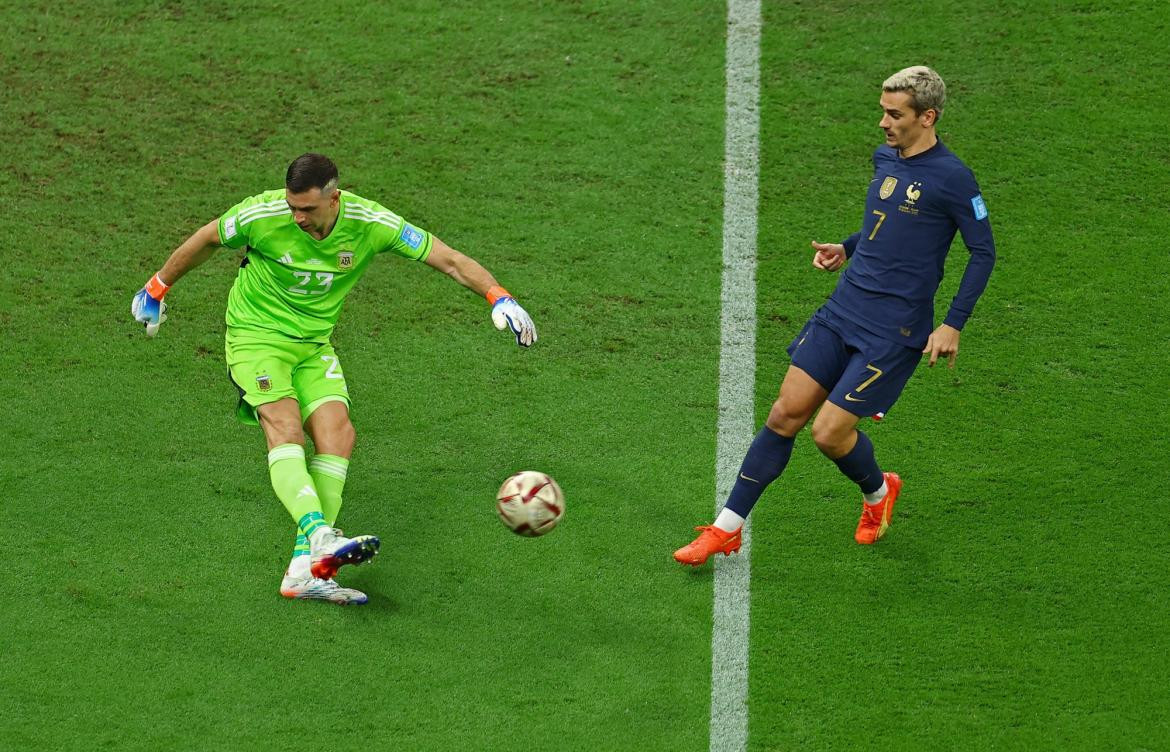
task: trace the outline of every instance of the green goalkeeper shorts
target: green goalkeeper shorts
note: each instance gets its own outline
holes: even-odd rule
[[[322,403],[340,400],[349,406],[348,390],[338,357],[330,343],[298,341],[264,333],[229,329],[225,338],[225,350],[229,376],[240,395],[235,417],[244,424],[259,425],[256,407],[290,397],[298,401],[303,422]]]

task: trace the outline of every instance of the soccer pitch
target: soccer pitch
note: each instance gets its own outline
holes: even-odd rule
[[[713,570],[684,571],[669,557],[714,510],[720,369],[727,5],[709,2],[364,3],[313,8],[266,2],[130,2],[4,4],[1,182],[9,202],[0,320],[11,451],[1,459],[10,580],[0,599],[0,750],[145,749],[694,750],[737,748],[711,738]],[[977,173],[995,230],[1000,261],[964,334],[956,371],[921,369],[885,422],[867,425],[882,464],[907,480],[890,535],[871,548],[852,543],[858,494],[802,433],[788,469],[752,514],[746,749],[1164,749],[1170,736],[1167,549],[1162,533],[1169,411],[1157,393],[1170,339],[1169,148],[1170,13],[1162,2],[946,2],[908,9],[853,2],[763,3],[760,45],[754,424],[762,423],[788,360],[783,349],[836,281],[810,267],[809,239],[838,240],[857,228],[876,143],[880,81],[903,65],[928,63],[946,78],[950,96],[939,134]],[[171,318],[152,341],[129,318],[130,297],[187,235],[246,196],[280,186],[288,161],[308,149],[331,155],[343,183],[483,261],[534,315],[541,341],[527,352],[491,327],[485,302],[417,263],[381,258],[350,297],[334,339],[353,395],[358,441],[339,525],[383,537],[382,555],[343,578],[372,596],[363,609],[283,600],[276,591],[292,545],[292,524],[269,487],[261,432],[237,425],[223,359],[223,306],[240,258],[225,248],[168,294]],[[550,472],[565,490],[567,513],[558,530],[535,541],[510,535],[493,515],[496,486],[520,468]],[[957,240],[936,307],[949,303],[967,255]]]

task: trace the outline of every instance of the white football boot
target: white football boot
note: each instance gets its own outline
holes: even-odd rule
[[[345,565],[355,565],[363,563],[377,554],[380,544],[379,538],[371,535],[362,535],[346,539],[338,529],[328,529],[310,541],[311,547],[311,573],[314,578],[332,580],[338,570]]]
[[[355,589],[341,587],[334,580],[309,577],[299,578],[291,577],[286,574],[281,583],[280,594],[287,598],[296,599],[322,600],[341,605],[365,605],[368,601],[368,597],[363,593]]]

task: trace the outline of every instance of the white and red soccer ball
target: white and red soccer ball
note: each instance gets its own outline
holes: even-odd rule
[[[535,471],[521,471],[505,479],[497,495],[497,513],[504,525],[518,535],[532,537],[544,535],[553,529],[564,515],[564,496],[558,484],[547,474]]]

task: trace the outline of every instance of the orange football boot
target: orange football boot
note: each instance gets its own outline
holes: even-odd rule
[[[855,540],[860,544],[872,544],[882,537],[886,532],[891,520],[895,503],[899,495],[902,485],[902,480],[896,473],[889,472],[882,474],[888,487],[887,492],[881,501],[876,504],[868,504],[863,501],[863,510],[855,534]]]
[[[734,532],[730,533],[724,531],[713,525],[696,527],[695,529],[701,531],[700,535],[691,543],[675,551],[673,555],[675,560],[683,564],[694,566],[699,566],[705,563],[709,557],[717,553],[721,552],[726,556],[739,551],[742,545],[742,527]]]

